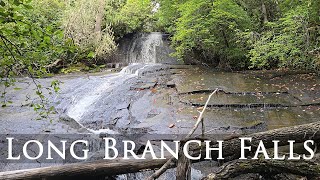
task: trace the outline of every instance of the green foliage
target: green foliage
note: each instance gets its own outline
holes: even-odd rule
[[[176,20],[178,19],[179,15],[179,11],[176,10],[180,7],[178,6],[185,0],[160,0],[159,3],[160,9],[156,12],[155,16],[156,20],[155,25],[157,29],[161,31],[170,33],[174,33]]]
[[[89,60],[105,59],[112,55],[115,51],[117,46],[116,45],[115,40],[120,38],[129,33],[141,31],[151,31],[152,27],[152,4],[151,0],[94,0],[90,1],[84,0],[80,0],[76,1],[71,1],[65,6],[67,6],[62,19],[65,37],[70,38],[74,44],[78,47],[77,52],[80,56],[78,59],[89,59],[88,63],[94,64],[95,61],[91,61]],[[102,20],[101,24],[97,24],[97,17],[102,16]],[[97,25],[101,27],[101,32],[97,32]]]
[[[285,13],[283,17],[276,21],[271,23],[271,22],[266,24],[266,30],[261,33],[259,39],[252,44],[252,48],[249,53],[250,58],[252,63],[252,67],[259,68],[278,68],[283,67],[288,68],[311,69],[315,69],[316,63],[314,57],[309,52],[317,47],[315,42],[319,42],[318,36],[319,32],[313,30],[310,26],[310,15],[311,7],[309,3],[305,2],[299,4],[294,8],[292,8]]]
[[[263,3],[266,8],[266,16],[269,22],[270,21],[274,21],[281,17],[281,13],[280,6],[278,5],[282,4],[283,0],[233,0],[242,7],[247,12],[250,17],[251,21],[253,22],[253,26],[255,30],[259,31],[264,28],[264,17],[262,9]],[[293,0],[288,0],[291,1]]]
[[[89,59],[88,63],[95,63],[89,60],[100,58],[105,58],[109,56],[113,53],[116,48],[116,45],[114,41],[114,37],[113,33],[110,28],[104,24],[98,25],[102,29],[97,31],[95,28],[96,19],[99,14],[103,19],[105,12],[104,5],[105,7],[105,1],[97,0],[88,1],[86,0],[79,0],[77,1],[67,3],[66,11],[62,12],[63,16],[62,20],[65,37],[69,39],[78,47],[77,51],[78,57],[76,58],[81,60],[85,59]],[[71,62],[76,64],[76,61]]]
[[[126,34],[136,32],[151,31],[153,26],[151,23],[153,19],[152,6],[152,0],[131,0],[123,1],[119,1],[110,1],[108,4],[106,19],[107,22],[111,24],[112,28],[114,31],[116,37],[122,37]]]
[[[210,58],[214,57],[224,65],[230,65],[236,68],[245,66],[245,51],[240,43],[238,43],[239,37],[238,38],[239,31],[244,31],[250,28],[250,19],[246,12],[241,7],[231,0],[218,0],[213,2],[209,0],[189,0],[179,6],[179,11],[181,16],[177,21],[174,35],[172,39],[173,40],[173,44],[176,48],[176,56],[182,59],[186,55],[191,52],[196,50],[201,52],[203,58]]]
[[[11,102],[5,98],[7,87],[14,85],[16,76],[25,75],[31,76],[36,87],[35,94],[37,95],[41,103],[36,106],[35,110],[38,110],[40,116],[43,117],[53,112],[52,108],[47,108],[46,97],[42,94],[43,90],[48,90],[49,94],[57,91],[56,82],[54,87],[43,87],[37,82],[35,78],[48,75],[49,71],[46,67],[57,59],[65,57],[67,53],[70,49],[64,40],[63,33],[59,27],[60,25],[58,20],[60,10],[63,10],[62,1],[56,0],[57,1],[45,0],[36,2],[17,0],[8,0],[4,1],[1,1],[0,26],[0,76],[1,82],[5,87],[2,94],[2,101],[3,107]]]
[[[228,67],[232,69],[243,69],[248,67],[255,68],[275,68],[286,67],[290,68],[319,69],[320,61],[320,50],[319,46],[320,28],[320,0],[308,0],[304,1],[296,0],[285,0],[281,1],[277,0],[217,0],[213,1],[207,0],[176,0],[172,1],[160,0],[160,11],[156,14],[157,20],[157,27],[161,30],[168,32],[172,34],[172,44],[176,51],[174,55],[181,59],[195,58],[203,62],[218,64],[222,67]]]
[[[53,62],[57,59],[66,56],[68,48],[68,44],[64,42],[63,33],[59,27],[60,25],[58,21],[59,11],[53,9],[62,9],[61,3],[58,1],[49,1],[49,0],[38,2],[31,2],[24,4],[20,4],[16,5],[16,1],[7,1],[3,1],[7,5],[3,7],[6,12],[14,11],[13,15],[7,14],[3,14],[2,18],[10,21],[2,21],[0,25],[0,33],[2,41],[0,42],[2,58],[1,56],[2,77],[7,77],[8,74],[17,75],[25,73],[33,77],[40,77],[47,73],[45,66]]]

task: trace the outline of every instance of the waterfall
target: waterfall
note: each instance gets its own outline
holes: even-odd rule
[[[123,68],[121,72],[109,75],[93,77],[91,77],[87,85],[84,85],[76,90],[78,92],[73,95],[71,103],[67,110],[67,115],[72,118],[82,126],[91,132],[97,134],[102,132],[110,134],[114,134],[118,132],[105,128],[95,127],[87,128],[82,124],[90,124],[90,120],[89,120],[96,111],[95,106],[105,99],[112,98],[114,89],[121,89],[125,88],[130,89],[130,85],[126,84],[127,81],[133,80],[142,75],[148,72],[154,72],[160,69],[166,68],[165,63],[170,64],[178,63],[177,61],[168,55],[172,52],[169,46],[168,42],[163,38],[164,34],[157,32],[152,33],[141,33],[134,35],[131,39],[127,39],[120,44],[119,53],[122,57],[120,60],[124,60],[130,65]],[[107,120],[109,117],[105,117]]]
[[[180,64],[183,62],[178,62],[176,58],[170,56],[174,51],[170,46],[170,42],[168,39],[168,35],[160,32],[154,32],[150,33],[141,33],[131,34],[124,37],[118,42],[118,50],[115,58],[116,62],[122,62],[126,64],[140,63],[141,64],[153,64],[157,63],[166,64]]]
[[[156,32],[152,32],[154,33],[142,34],[138,35],[131,43],[129,51],[127,55],[126,61],[129,63],[157,63],[157,50],[159,49],[163,46],[162,33]]]
[[[162,38],[162,34],[160,33],[150,33],[147,37],[145,41],[143,42],[142,46],[141,55],[142,57],[141,61],[145,63],[156,63],[157,61],[157,47],[160,47],[163,43]]]

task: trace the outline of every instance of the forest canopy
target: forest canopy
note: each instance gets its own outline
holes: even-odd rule
[[[160,28],[172,35],[172,43],[176,50],[175,55],[181,59],[185,59],[191,55],[203,62],[217,64],[224,68],[237,69],[243,69],[252,68],[261,69],[282,68],[314,70],[318,71],[320,61],[319,57],[320,25],[320,0],[244,0],[189,0],[161,0],[157,23]]]
[[[212,65],[231,70],[288,68],[319,71],[320,59],[320,0],[213,0],[94,0],[90,1],[82,0],[0,0],[0,68],[1,83],[7,86],[14,82],[14,77],[24,75],[32,77],[42,77],[54,72],[69,72],[65,68],[81,63],[92,68],[110,61],[116,52],[118,40],[129,34],[140,32],[160,31],[169,34],[172,42],[172,47],[177,51],[172,55],[186,62],[191,61]]]

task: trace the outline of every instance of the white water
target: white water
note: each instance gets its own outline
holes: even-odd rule
[[[145,41],[144,42],[142,46],[142,53],[141,51],[142,57],[142,61],[145,63],[156,63],[157,58],[156,55],[156,47],[158,47],[162,45],[163,43],[162,38],[162,34],[160,33],[152,33],[147,36],[147,40]]]
[[[116,88],[120,86],[128,80],[136,77],[140,75],[147,68],[155,66],[157,61],[157,56],[156,47],[163,45],[162,37],[162,33],[151,33],[142,38],[141,47],[141,51],[136,53],[138,43],[136,41],[132,43],[130,50],[129,59],[130,65],[122,69],[122,71],[116,74],[99,77],[95,77],[102,79],[100,83],[95,83],[96,87],[87,88],[92,90],[88,92],[82,97],[74,97],[75,101],[67,111],[67,115],[77,121],[84,129],[85,127],[81,124],[81,121],[86,112],[91,109],[89,108],[103,96],[101,95],[110,94],[111,96],[111,91]],[[106,133],[111,134],[115,134],[118,132],[108,129],[103,129],[95,130],[87,128],[87,130],[95,134]]]
[[[127,59],[128,64],[129,63],[156,63],[157,61],[157,47],[159,47],[163,46],[162,34],[158,32],[152,32],[154,33],[145,34],[141,35],[141,37],[134,40],[131,45]]]
[[[72,118],[76,121],[83,127],[84,127],[80,122],[83,116],[90,108],[90,106],[94,104],[103,95],[107,93],[109,93],[115,88],[123,83],[127,80],[135,76],[133,74],[125,76],[121,73],[117,74],[117,75],[106,78],[105,82],[100,85],[96,86],[92,91],[85,93],[87,94],[75,102],[75,104],[70,107],[67,112],[67,115]],[[85,128],[89,131],[95,134],[105,133],[112,134],[116,134],[116,132],[109,129],[102,129],[96,130]]]

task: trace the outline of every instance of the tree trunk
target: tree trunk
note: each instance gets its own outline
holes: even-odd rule
[[[258,160],[236,160],[222,167],[222,169],[217,173],[213,173],[208,175],[205,179],[208,180],[228,179],[236,177],[242,174],[253,173],[257,173],[263,175],[273,175],[283,173],[288,173],[303,176],[309,179],[317,177],[320,177],[320,164],[316,162],[309,161],[303,160],[296,161],[288,160],[268,160],[260,159]],[[284,153],[280,156],[285,155]]]
[[[179,152],[179,157],[177,165],[176,174],[177,180],[190,180],[191,178],[191,162],[184,154],[182,148],[181,148]]]
[[[267,23],[268,22],[267,11],[264,1],[265,0],[261,0],[261,9],[263,17],[263,23]]]
[[[289,145],[287,141],[289,140],[293,140],[297,143],[301,143],[307,140],[311,140],[318,141],[320,140],[320,122],[311,123],[303,125],[288,127],[277,129],[267,131],[244,136],[245,137],[252,137],[252,142],[246,142],[246,146],[251,146],[253,152],[258,147],[260,140],[262,140],[266,149],[275,147],[274,146],[273,140],[279,140],[278,146],[284,146]],[[240,158],[240,141],[238,137],[233,139],[225,140],[223,144],[223,156],[229,158],[226,160],[232,160]],[[203,157],[205,155],[205,151],[198,149],[200,148],[196,148],[192,150],[195,157],[197,155],[201,152]],[[218,151],[212,151],[211,155],[213,159],[217,159],[218,155]],[[218,147],[218,144],[212,144],[212,147]]]
[[[229,44],[225,31],[223,29],[221,30],[225,43],[226,47],[229,48]]]
[[[94,31],[97,35],[97,39],[99,40],[101,39],[102,23],[104,14],[105,6],[105,0],[98,0],[98,3],[97,1],[99,8],[98,6],[98,10],[96,18],[95,26]]]
[[[168,154],[164,154],[166,159],[159,159],[155,160],[150,156],[146,156],[146,159],[142,160],[137,160],[132,158],[127,160],[120,158],[113,160],[102,160],[90,162],[78,163],[71,164],[59,166],[47,167],[38,168],[5,172],[0,172],[0,180],[26,180],[30,179],[35,180],[39,179],[40,180],[44,179],[49,180],[53,180],[60,179],[58,180],[71,179],[78,179],[76,180],[85,179],[89,179],[122,174],[139,172],[141,170],[150,169],[154,169],[160,167],[172,156]]]

